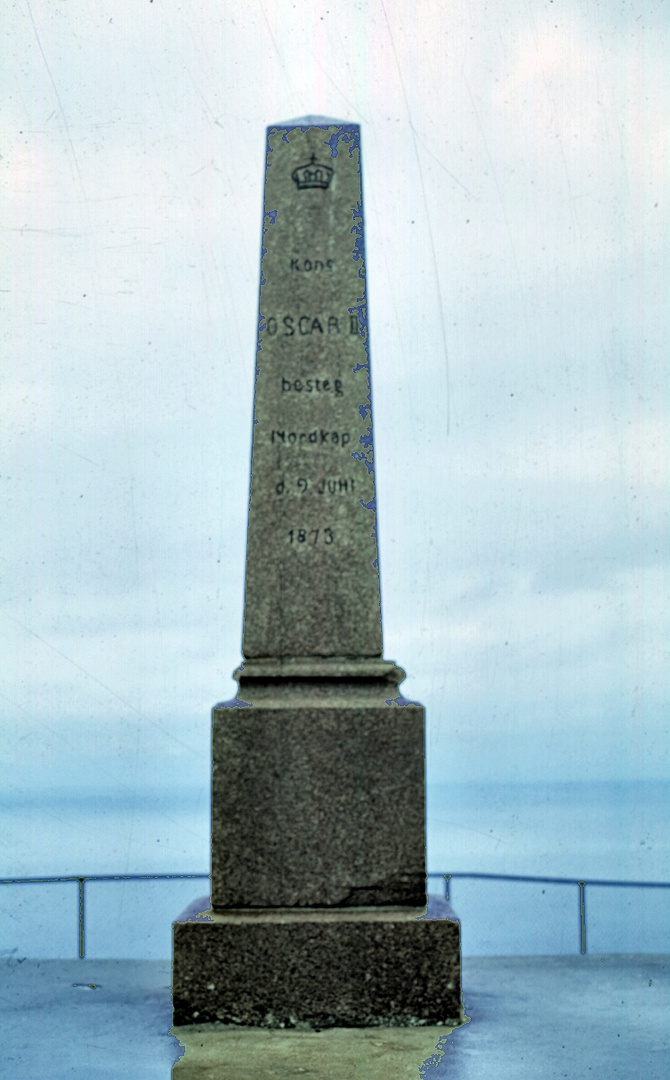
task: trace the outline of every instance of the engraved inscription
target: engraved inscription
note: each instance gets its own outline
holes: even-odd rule
[[[353,493],[354,489],[354,478],[340,478],[331,480],[324,478],[316,488],[317,494],[322,495],[327,493],[332,494]]]
[[[307,336],[314,334],[328,335],[341,333],[340,322],[345,323],[347,318],[340,318],[334,315],[285,314],[278,316],[269,316],[266,321],[266,329],[269,336],[276,336],[279,332],[282,337]],[[360,333],[358,315],[348,315],[349,323],[349,333],[353,335]]]
[[[281,379],[281,388],[283,393],[293,391],[299,393],[333,393],[339,397],[343,397],[342,382],[340,379],[314,379],[310,378],[305,380],[297,379],[290,380],[282,376]]]
[[[316,545],[320,537],[322,542],[328,545],[334,543],[334,534],[332,528],[328,527],[321,530],[317,529],[307,530],[303,528],[289,531],[288,535],[290,544],[296,543],[301,544],[309,543],[312,547]]]
[[[272,444],[297,445],[339,446],[344,447],[350,442],[350,432],[331,432],[321,429],[316,429],[310,432],[291,432],[272,430],[271,439]]]
[[[307,273],[323,271],[326,269],[331,272],[334,270],[335,264],[333,259],[321,260],[318,259],[312,260],[306,258],[301,260],[297,258],[290,258],[290,270]]]
[[[295,491],[303,495],[312,490],[320,495],[329,494],[353,494],[355,489],[355,482],[353,477],[345,478],[340,477],[334,478],[322,478],[314,484],[305,477],[299,477],[293,482],[287,481],[283,477],[275,486],[276,495],[280,496]]]

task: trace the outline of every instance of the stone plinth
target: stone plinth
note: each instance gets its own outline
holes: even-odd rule
[[[424,798],[424,709],[400,696],[396,680],[405,674],[391,662],[294,662],[249,664],[239,671],[240,697],[213,709],[212,898],[195,904],[174,924],[173,955],[174,1024],[219,1022],[249,1025],[357,1026],[460,1023],[460,926],[449,906],[434,900],[426,918]]]
[[[245,708],[239,701],[213,709],[212,748],[212,903],[215,908],[396,905],[420,907],[425,901],[424,712],[422,706],[392,704],[347,700],[330,686],[320,699],[315,690],[289,691]]]
[[[357,1027],[461,1023],[459,923],[453,918],[422,918],[427,908],[290,909],[211,911],[196,919],[199,907],[196,902],[174,925],[173,1007],[175,1025],[213,1021],[267,1027]]]

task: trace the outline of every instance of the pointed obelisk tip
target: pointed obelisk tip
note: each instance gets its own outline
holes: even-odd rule
[[[335,126],[352,127],[358,127],[359,125],[347,120],[317,115],[308,115],[269,125],[271,127],[281,129],[286,129],[296,127],[331,127]]]

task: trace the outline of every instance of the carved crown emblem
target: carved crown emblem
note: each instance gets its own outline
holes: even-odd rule
[[[315,154],[311,154],[310,164],[299,166],[292,172],[292,178],[296,183],[299,190],[310,188],[316,188],[327,189],[333,174],[333,170],[330,166],[316,162]]]

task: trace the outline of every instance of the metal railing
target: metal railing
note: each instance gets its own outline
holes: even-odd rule
[[[449,884],[452,879],[476,879],[533,883],[546,883],[579,886],[579,897],[580,953],[586,955],[586,887],[611,887],[670,888],[670,882],[649,882],[622,880],[583,879],[536,876],[477,873],[452,873],[432,872],[427,874],[427,879],[444,879],[444,899],[449,902]],[[194,879],[209,880],[211,874],[205,873],[191,874],[140,874],[118,875],[77,875],[52,877],[0,879],[0,885],[47,884],[70,882],[78,882],[78,932],[79,958],[85,958],[85,884],[90,881],[120,881],[179,880]]]
[[[66,882],[78,882],[78,916],[79,957],[83,959],[85,955],[85,884],[89,881],[118,881],[163,880],[209,879],[210,874],[132,874],[130,875],[104,875],[66,876],[30,878],[0,879],[0,885],[17,884],[48,884]]]
[[[468,872],[464,873],[446,874],[430,873],[426,875],[428,879],[441,877],[445,878],[445,899],[449,901],[449,882],[452,878],[512,881],[519,881],[529,883],[545,883],[578,886],[579,892],[580,951],[582,955],[586,954],[586,886],[613,887],[670,888],[670,882],[647,882],[624,880],[613,880],[595,879],[587,881],[583,879],[550,877],[544,876],[509,875]]]

